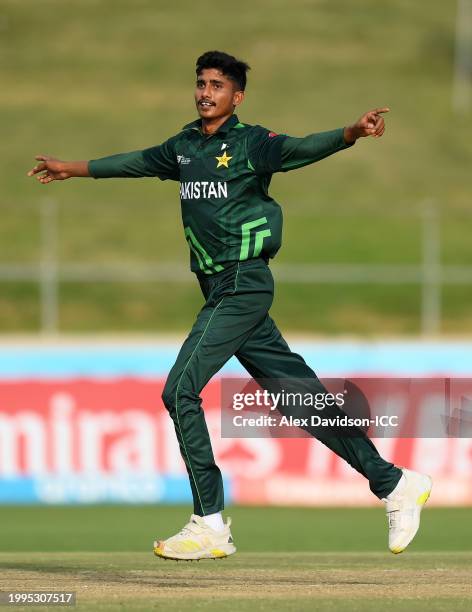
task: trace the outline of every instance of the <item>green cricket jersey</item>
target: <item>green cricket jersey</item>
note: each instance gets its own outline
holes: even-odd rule
[[[348,147],[343,138],[343,128],[299,138],[276,134],[258,125],[253,126],[242,123],[233,115],[211,136],[202,133],[200,119],[185,126],[182,131],[161,144],[144,150],[110,156],[89,162],[89,173],[93,178],[158,176],[161,180],[179,180],[182,217],[185,235],[190,248],[192,271],[210,275],[223,270],[228,265],[238,261],[261,257],[268,259],[274,257],[281,245],[282,231],[282,214],[280,206],[267,194],[272,174],[298,168],[322,159],[331,154]]]

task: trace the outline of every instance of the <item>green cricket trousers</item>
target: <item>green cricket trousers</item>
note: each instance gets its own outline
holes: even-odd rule
[[[211,379],[234,354],[254,379],[311,379],[315,390],[326,391],[313,371],[298,354],[292,352],[268,313],[273,300],[274,286],[272,275],[266,260],[258,258],[237,263],[212,276],[198,275],[205,302],[169,374],[162,396],[163,401],[173,420],[182,456],[189,476],[194,502],[194,513],[201,516],[221,511],[224,507],[223,483],[221,473],[215,462],[199,394]],[[355,436],[321,437],[310,431],[332,450],[368,479],[372,492],[382,499],[394,489],[401,476],[401,470],[382,458],[371,441],[361,432]]]

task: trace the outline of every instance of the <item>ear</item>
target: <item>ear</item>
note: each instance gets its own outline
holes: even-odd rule
[[[233,105],[236,106],[240,105],[243,102],[244,98],[244,91],[235,91],[233,95]]]

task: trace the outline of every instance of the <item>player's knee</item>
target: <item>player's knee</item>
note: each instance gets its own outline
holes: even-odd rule
[[[176,397],[174,385],[168,382],[167,382],[163,390],[161,397],[164,405],[171,415],[175,409]]]

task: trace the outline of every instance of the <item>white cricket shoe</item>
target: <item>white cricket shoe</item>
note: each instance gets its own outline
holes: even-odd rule
[[[386,503],[386,509],[389,531],[389,548],[392,553],[397,554],[403,552],[416,535],[419,527],[421,510],[428,499],[432,488],[432,480],[429,476],[402,468],[403,475],[394,491],[382,500]]]
[[[224,529],[220,531],[216,531],[210,528],[205,522],[202,517],[192,514],[189,523],[177,534],[166,540],[154,541],[154,554],[159,557],[166,559],[183,560],[192,560],[224,558],[236,552],[236,548],[230,531],[231,519],[227,519]]]

